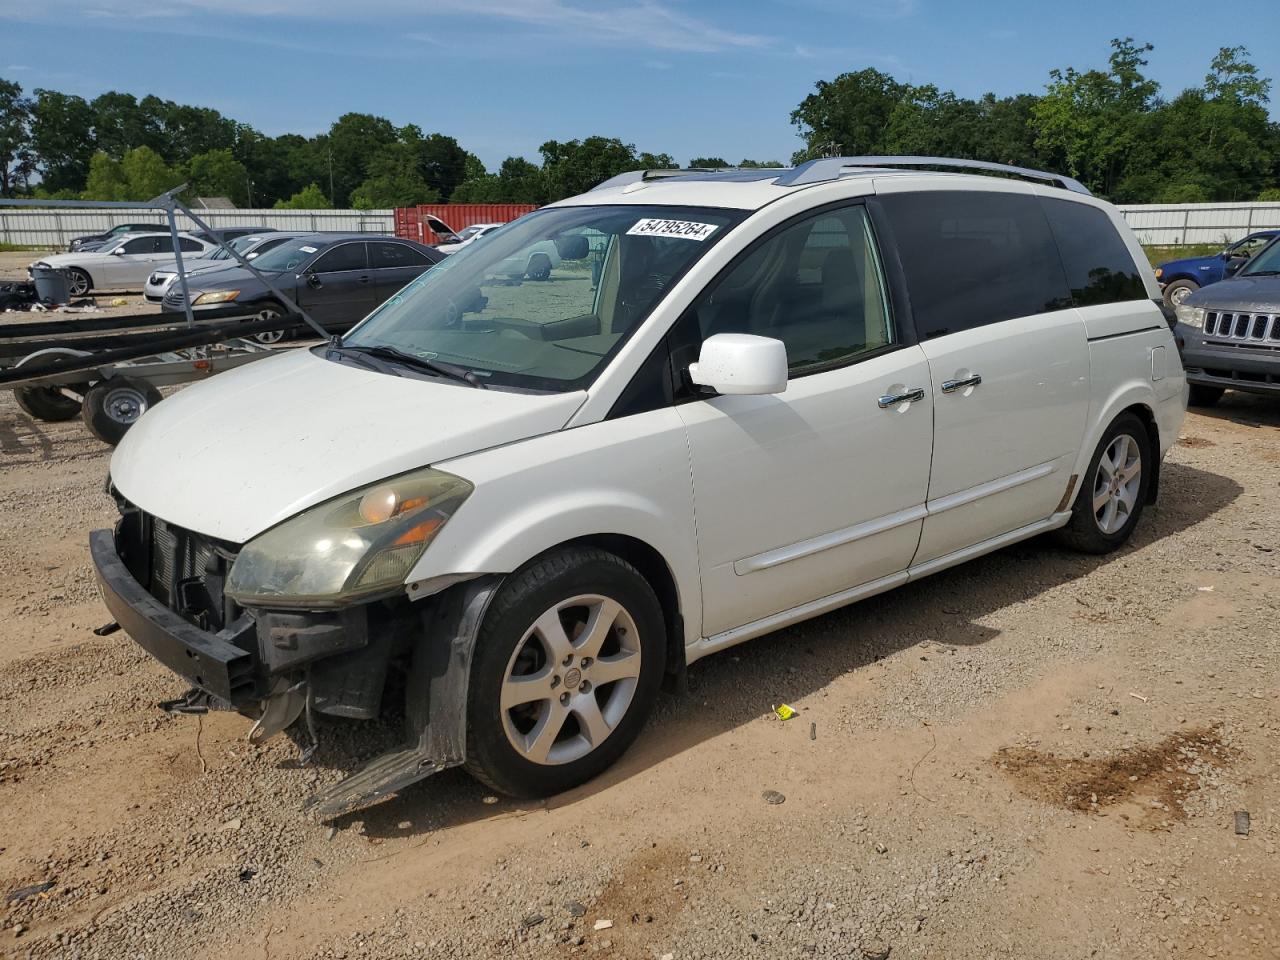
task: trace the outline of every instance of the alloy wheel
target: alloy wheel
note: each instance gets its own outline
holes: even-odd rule
[[[1119,532],[1129,520],[1136,506],[1141,487],[1142,447],[1132,435],[1121,433],[1113,439],[1100,459],[1094,481],[1093,506],[1095,521],[1102,532],[1109,535]]]
[[[564,599],[538,617],[517,645],[507,665],[499,699],[503,727],[510,744],[525,760],[544,765],[570,763],[594,751],[621,724],[634,698],[641,671],[641,643],[633,616],[612,598],[591,594]]]

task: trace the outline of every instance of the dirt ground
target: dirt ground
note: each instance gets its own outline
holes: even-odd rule
[[[165,958],[708,958],[1017,958],[1280,957],[1280,403],[1230,394],[1218,409],[1191,415],[1164,469],[1160,505],[1147,511],[1130,548],[1103,559],[1068,554],[1043,541],[1028,542],[889,594],[717,655],[691,667],[686,697],[665,696],[636,746],[602,779],[541,804],[494,799],[459,770],[438,775],[382,805],[326,825],[300,811],[304,799],[394,734],[389,726],[321,722],[322,748],[305,768],[285,737],[254,749],[245,740],[249,723],[232,714],[168,718],[154,705],[185,688],[120,634],[97,638],[90,630],[108,619],[92,583],[85,536],[114,518],[102,488],[110,453],[78,423],[34,424],[0,393],[0,897],[0,957]],[[799,716],[780,722],[770,708],[785,701]],[[1238,810],[1249,812],[1247,836],[1237,835]]]

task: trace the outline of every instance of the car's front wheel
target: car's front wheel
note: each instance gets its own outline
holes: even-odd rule
[[[1091,460],[1073,506],[1071,520],[1057,533],[1067,546],[1082,552],[1100,554],[1115,550],[1128,540],[1137,524],[1147,497],[1151,477],[1153,445],[1145,424],[1136,414],[1126,412],[1117,417],[1104,433]]]
[[[545,555],[513,574],[501,587],[481,625],[468,693],[467,768],[475,777],[500,792],[521,797],[548,796],[582,784],[611,766],[638,735],[655,701],[665,665],[666,633],[661,608],[651,586],[634,567],[616,555],[595,548],[571,548]]]
[[[69,295],[73,297],[81,297],[87,295],[93,287],[92,279],[86,271],[77,267],[72,267],[67,269]]]
[[[1171,283],[1166,286],[1164,292],[1164,299],[1169,306],[1178,307],[1193,293],[1199,290],[1200,286],[1192,280],[1182,279]]]

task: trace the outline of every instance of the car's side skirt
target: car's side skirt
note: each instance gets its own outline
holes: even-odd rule
[[[982,555],[1063,526],[1070,520],[1071,512],[1067,510],[1030,524],[885,577],[782,611],[710,637],[704,637],[686,649],[686,662],[691,663],[700,658],[781,628],[812,618],[959,564]]]

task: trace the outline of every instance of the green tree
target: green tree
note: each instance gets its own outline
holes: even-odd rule
[[[744,159],[739,162],[738,167],[745,169],[768,168],[781,168],[785,165],[778,160],[759,161],[748,159]]]
[[[584,139],[561,142],[549,140],[539,148],[543,158],[543,171],[546,182],[548,200],[556,200],[582,193],[613,176],[640,166],[634,147],[617,139],[598,136],[591,136]]]
[[[189,193],[194,196],[211,197],[228,197],[239,207],[249,206],[249,175],[246,166],[236,159],[231,149],[223,148],[208,151],[194,156],[185,166],[185,179],[189,185]]]
[[[505,194],[502,182],[498,176],[493,174],[486,174],[465,181],[456,188],[451,198],[451,202],[458,203],[491,203],[510,202]]]
[[[369,177],[351,193],[351,205],[357,209],[380,209],[409,206],[439,201],[440,193],[427,184],[420,171],[420,142],[386,144],[368,162]]]
[[[409,140],[404,141],[413,145],[417,152],[419,176],[437,194],[439,199],[447,202],[456,188],[467,179],[468,154],[454,138],[436,132],[415,141]]]
[[[499,202],[542,204],[547,201],[547,183],[543,172],[538,166],[523,158],[513,156],[505,159],[501,165],[498,176],[500,191]]]
[[[287,199],[277,200],[273,207],[277,209],[328,209],[332,207],[325,194],[318,184],[313,182]]]
[[[382,148],[398,141],[398,132],[388,119],[367,114],[350,113],[342,115],[331,127],[326,145],[326,159],[331,162],[334,206],[343,207],[348,205],[351,193],[370,176],[369,164]]]
[[[93,137],[96,148],[116,159],[122,159],[126,153],[137,147],[148,146],[154,149],[162,144],[158,124],[149,121],[147,112],[143,110],[134,95],[110,91],[97,97],[89,103],[92,116]],[[157,98],[148,98],[158,103]]]
[[[102,151],[94,154],[90,160],[88,174],[83,193],[82,199],[97,201],[123,201],[140,199],[130,196],[129,185],[119,162]]]
[[[36,155],[43,188],[52,191],[84,189],[91,159],[95,151],[95,143],[91,131],[93,116],[90,106],[83,98],[37,87],[31,109],[31,142]]]
[[[149,200],[181,184],[182,180],[181,174],[169,166],[157,152],[146,146],[141,146],[128,151],[120,161],[120,168],[127,183],[130,195],[125,199],[134,200]]]
[[[1255,199],[1259,202],[1280,202],[1280,187],[1273,187],[1262,190]]]
[[[464,167],[464,181],[477,179],[486,176],[488,172],[480,158],[473,153],[467,152]]]
[[[886,135],[890,119],[896,107],[910,95],[910,87],[875,69],[867,68],[860,71],[842,74],[832,81],[818,81],[814,93],[809,94],[791,114],[791,122],[798,128],[806,147],[793,155],[793,162],[798,163],[828,155],[885,154]]]
[[[702,168],[717,169],[726,168],[731,165],[721,157],[694,157],[689,162],[689,168]]]
[[[1149,44],[1136,44],[1132,38],[1113,39],[1108,71],[1092,70],[1081,73],[1072,68],[1051,70],[1047,91],[1032,111],[1037,134],[1037,146],[1046,151],[1051,161],[1095,191],[1110,195],[1123,176],[1130,155],[1141,143],[1142,118],[1154,108],[1159,85],[1141,73],[1147,62],[1144,55],[1154,48]]]
[[[36,158],[32,149],[30,127],[32,100],[23,96],[21,85],[0,78],[0,197],[15,198],[20,184],[25,190],[36,167]]]

